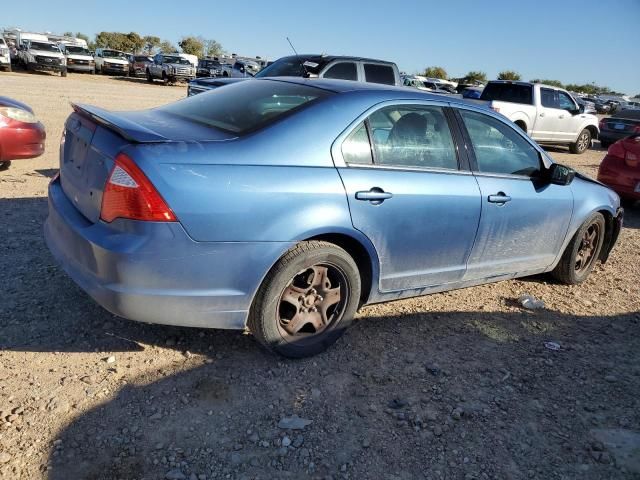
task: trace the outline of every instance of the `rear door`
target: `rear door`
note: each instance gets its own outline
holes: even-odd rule
[[[398,291],[448,283],[460,280],[465,272],[467,259],[471,251],[480,215],[480,196],[477,182],[467,168],[465,158],[459,156],[445,104],[407,103],[392,103],[372,111],[334,144],[333,155],[347,193],[353,225],[370,239],[378,254],[380,265],[380,291]]]
[[[516,127],[500,119],[481,112],[460,108],[459,113],[468,151],[472,154],[471,165],[479,185],[482,198],[482,214],[475,243],[467,265],[465,280],[475,280],[545,269],[553,263],[564,241],[573,211],[573,195],[570,187],[555,185],[541,180],[540,172],[544,167],[540,153],[532,142]]]
[[[353,61],[340,61],[329,64],[325,71],[320,74],[321,78],[348,80],[357,81],[358,79],[358,70],[357,63]]]

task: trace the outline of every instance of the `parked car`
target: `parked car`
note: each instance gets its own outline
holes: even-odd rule
[[[540,144],[568,145],[571,153],[580,154],[586,151],[591,145],[593,139],[597,139],[599,134],[598,119],[595,115],[584,113],[582,109],[567,91],[556,87],[525,82],[507,81],[497,81],[488,82],[481,95],[480,100],[487,102],[489,107],[507,117]]]
[[[59,73],[63,77],[67,77],[67,68],[65,56],[58,45],[47,40],[29,40],[23,39],[18,48],[18,61],[26,70],[33,71],[50,71],[55,73]]]
[[[221,63],[217,60],[213,59],[201,59],[198,64],[196,75],[198,77],[217,77],[222,75],[222,67]]]
[[[261,67],[257,62],[245,60],[236,60],[232,63],[223,63],[220,65],[223,77],[238,78],[245,78],[252,77],[260,71]]]
[[[95,67],[97,72],[103,74],[111,74],[129,76],[129,64],[128,55],[124,52],[118,50],[103,48],[97,48],[95,52]]]
[[[586,114],[590,114],[594,115],[597,114],[597,110],[596,110],[594,102],[589,101],[584,98],[577,96],[573,96],[573,97],[581,111]]]
[[[551,160],[549,156],[521,130],[499,114],[457,98],[448,99],[409,89],[347,81],[268,78],[242,82],[143,112],[114,112],[78,104],[66,122],[65,142],[61,149],[60,176],[49,184],[49,214],[45,227],[46,244],[70,276],[101,305],[118,316],[145,322],[209,328],[248,329],[265,347],[287,356],[300,357],[318,353],[336,341],[361,305],[547,272],[569,285],[584,281],[597,261],[605,262],[615,242],[623,219],[618,196],[610,189]]]
[[[617,141],[609,147],[608,152],[600,165],[598,173],[598,180],[615,190],[621,198],[631,204],[636,201],[640,200],[640,133],[637,133]]]
[[[10,72],[12,70],[11,65],[11,61],[10,50],[4,38],[0,36],[0,69]]]
[[[46,135],[44,126],[37,119],[32,109],[25,104],[7,97],[0,96],[0,170],[6,170],[10,165],[12,160],[33,158],[39,156],[44,152]]]
[[[129,55],[129,74],[132,76],[146,76],[146,71],[149,65],[153,64],[153,59],[151,56],[143,55]]]
[[[430,79],[426,77],[414,75],[415,76],[406,76],[402,77],[403,85],[432,93],[445,94],[443,95],[457,94],[457,92],[454,88],[447,84],[441,83],[434,79]]]
[[[393,62],[357,57],[322,55],[296,55],[280,58],[257,73],[254,78],[279,77],[287,76],[294,77],[339,79],[401,86],[402,82],[397,65]],[[192,95],[250,78],[227,78],[222,81],[218,79],[198,79],[189,83],[188,96]]]
[[[166,84],[182,81],[188,81],[194,79],[196,75],[195,69],[191,64],[188,59],[182,57],[177,54],[167,54],[159,53],[154,58],[152,63],[147,66],[146,75],[148,81],[152,82],[156,79],[160,79]]]
[[[611,105],[605,101],[594,97],[593,102],[595,106],[597,114],[607,114],[611,113]]]
[[[64,45],[63,50],[65,55],[67,66],[67,70],[73,71],[86,72],[91,74],[95,74],[96,68],[95,60],[86,47],[79,45]]]
[[[601,119],[599,124],[600,132],[600,143],[603,148],[607,148],[612,144],[621,139],[636,133],[640,133],[640,110],[622,110],[609,117]]]

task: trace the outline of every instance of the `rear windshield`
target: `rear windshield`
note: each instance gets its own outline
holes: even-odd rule
[[[489,83],[484,89],[480,98],[483,100],[492,100],[515,103],[528,104],[533,104],[532,93],[532,86],[528,85],[523,85],[508,83]]]
[[[334,94],[332,92],[309,86],[273,81],[259,81],[249,80],[190,97],[159,108],[159,110],[199,123],[204,124],[234,134],[240,135],[261,128],[302,108],[318,100]]]

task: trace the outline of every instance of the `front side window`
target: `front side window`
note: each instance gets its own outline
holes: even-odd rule
[[[382,165],[426,168],[457,169],[458,163],[453,141],[442,107],[430,106],[400,105],[383,108],[372,114],[368,119],[371,130],[373,147],[375,151],[375,163]]]
[[[464,110],[459,110],[471,140],[477,163],[478,171],[485,173],[508,174],[534,176],[541,170],[541,160],[538,151],[512,127],[488,115]]]
[[[364,63],[365,80],[368,82],[390,85],[395,85],[395,76],[394,71],[392,67],[386,65],[374,64],[370,64]]]
[[[571,97],[567,94],[563,92],[558,92],[559,104],[559,108],[564,110],[571,111],[575,110],[576,106]]]
[[[357,67],[355,63],[351,62],[342,62],[335,64],[331,67],[323,74],[323,78],[339,79],[346,80],[351,80],[355,81],[358,79],[357,74]]]

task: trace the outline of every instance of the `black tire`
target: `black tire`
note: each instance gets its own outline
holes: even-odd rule
[[[601,140],[600,143],[601,147],[605,149],[607,149],[611,146],[611,142]]]
[[[570,144],[569,148],[571,153],[576,154],[581,154],[585,152],[591,145],[591,132],[587,129],[583,129],[581,133],[580,133],[576,142]]]
[[[95,75],[96,71],[95,68],[91,70],[90,69],[90,74],[93,75]]]
[[[552,272],[553,276],[562,283],[573,285],[581,283],[586,279],[592,270],[600,255],[605,234],[605,220],[602,214],[596,212],[580,227],[565,250],[559,263]],[[584,252],[586,237],[589,233],[590,229],[594,227],[598,229],[597,237],[592,241],[593,249],[585,260],[584,256],[580,264],[579,252]]]
[[[169,80],[166,74],[167,73],[163,71],[162,74],[162,80],[165,86],[169,85]]]
[[[0,171],[3,171],[8,170],[11,164],[11,161],[0,161]]]
[[[148,83],[153,83],[153,78],[149,70],[147,68],[146,73],[146,78]]]
[[[333,244],[321,241],[306,241],[300,243],[283,255],[266,276],[254,300],[249,314],[248,327],[257,340],[269,350],[289,358],[301,358],[316,355],[335,343],[352,322],[360,302],[361,284],[358,268],[351,256],[343,249]],[[317,330],[314,326],[315,321],[323,325]],[[286,329],[297,329],[293,335]],[[296,304],[286,300],[293,298]]]
[[[63,77],[67,77],[67,71],[68,70],[64,69],[60,72],[60,76]]]

